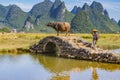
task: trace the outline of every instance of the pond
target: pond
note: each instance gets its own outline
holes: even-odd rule
[[[120,65],[116,64],[101,63],[95,62],[85,61],[81,60],[67,59],[55,57],[40,55],[33,55],[28,53],[22,54],[14,54],[16,53],[8,54],[2,54],[1,52],[0,57],[0,80],[120,80]]]

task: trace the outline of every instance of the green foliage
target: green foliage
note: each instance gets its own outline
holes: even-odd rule
[[[10,25],[11,26],[15,28],[20,29],[23,27],[25,21],[28,16],[27,13],[23,12],[20,8],[15,5],[12,5],[10,8],[6,18],[8,22]]]
[[[35,18],[40,17],[44,15],[50,11],[50,7],[51,8],[53,3],[50,1],[46,1],[39,3],[33,6],[33,7],[29,13],[35,17]]]
[[[28,16],[28,14],[20,9],[17,5],[13,5],[5,6],[0,5],[0,23],[6,25],[7,26],[11,26],[9,27],[15,28],[19,30],[23,27],[25,21]]]
[[[0,4],[0,21],[4,21],[9,9],[9,6],[4,6]]]
[[[72,32],[83,33],[90,33],[92,29],[96,28],[97,29],[101,32],[104,33],[118,33],[116,32],[120,31],[120,27],[112,20],[110,19],[107,13],[107,11],[104,11],[103,6],[101,4],[94,1],[91,6],[86,5],[88,4],[84,5],[84,6],[82,10],[77,14],[75,16],[72,20],[71,24],[72,28]]]
[[[8,27],[2,27],[1,29],[0,27],[0,32],[11,32],[10,28]]]
[[[72,28],[72,32],[76,32],[78,33],[81,32],[79,33],[83,32],[85,33],[86,32],[90,32],[92,30],[93,26],[93,25],[89,17],[85,11],[82,11],[76,15],[73,19],[71,23]]]
[[[55,3],[54,3],[49,0],[46,0],[42,2],[37,4],[34,6],[33,7],[29,13],[27,13],[21,10],[18,6],[14,5],[4,6],[0,5],[0,24],[2,24],[1,26],[5,25],[6,26],[10,26],[12,28],[16,28],[18,30],[23,30],[27,32],[44,32],[50,33],[50,32],[54,33],[55,31],[54,29],[46,27],[46,25],[48,22],[57,21],[65,21],[71,23],[71,31],[75,33],[90,33],[93,28],[95,28],[99,30],[100,32],[105,33],[107,32],[116,33],[120,31],[120,27],[117,24],[117,23],[110,19],[106,10],[104,10],[102,5],[99,3],[94,1],[91,6],[90,6],[86,4],[81,8],[80,12],[79,12],[75,15],[71,13],[68,11],[67,10],[65,6],[65,3],[59,0],[55,0]],[[34,29],[31,29],[28,31],[24,28],[26,22],[29,22],[34,25]],[[29,24],[28,25],[29,27]]]
[[[66,11],[65,14],[65,19],[64,17],[65,21],[72,23],[71,22],[71,21],[75,15],[71,13],[68,11]]]

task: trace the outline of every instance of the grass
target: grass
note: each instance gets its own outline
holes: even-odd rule
[[[99,39],[97,43],[97,46],[104,49],[115,49],[120,48],[120,34],[100,34],[99,37]],[[92,35],[90,34],[75,34],[81,37],[89,42],[92,42]]]
[[[18,50],[26,50],[32,45],[38,42],[39,42],[39,40],[47,36],[56,36],[56,34],[47,34],[43,33],[45,34],[41,33],[20,33],[12,34],[14,33],[9,33],[1,34],[0,32],[0,52],[16,52]],[[120,48],[120,34],[100,34],[99,40],[98,41],[97,46],[104,49],[115,49]],[[90,34],[70,34],[73,36],[77,36],[82,38],[89,42],[92,42],[92,35]],[[64,36],[64,34],[61,34],[61,36]]]
[[[6,33],[4,34],[0,34],[0,52],[13,52],[19,49],[20,50],[26,50],[32,45],[36,43],[42,38],[44,38],[44,37],[49,35],[50,34],[45,34],[31,33],[19,33],[15,34],[11,33]],[[50,35],[52,35],[51,33]]]
[[[115,49],[120,48],[120,34],[102,34],[101,33],[100,38],[98,42],[98,46],[102,48],[109,49]]]

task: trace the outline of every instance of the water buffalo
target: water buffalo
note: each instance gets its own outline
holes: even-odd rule
[[[46,25],[53,28],[57,31],[57,36],[59,36],[59,31],[64,32],[66,32],[66,35],[64,36],[70,35],[70,24],[67,22],[50,22]]]

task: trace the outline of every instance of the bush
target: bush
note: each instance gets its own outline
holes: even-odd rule
[[[2,27],[1,29],[0,27],[0,32],[7,32],[7,33],[11,32],[11,31],[9,27]]]

